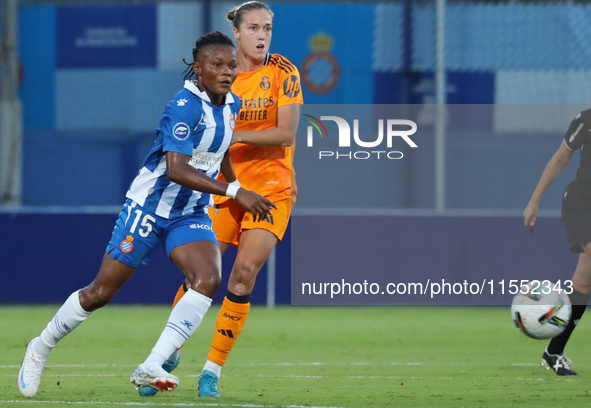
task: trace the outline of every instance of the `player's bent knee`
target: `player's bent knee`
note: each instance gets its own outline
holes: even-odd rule
[[[196,271],[187,273],[187,287],[192,289],[209,297],[213,297],[219,288],[222,282],[221,271],[214,269],[206,271]]]
[[[241,281],[251,281],[255,279],[262,266],[247,260],[242,261],[236,261],[233,269],[232,274],[236,277]]]
[[[236,262],[232,271],[228,284],[228,290],[237,295],[246,295],[252,293],[258,273],[262,267],[250,262]]]
[[[109,303],[115,294],[108,288],[101,286],[92,286],[84,289],[80,291],[80,303],[83,309],[87,311],[93,311],[102,307]]]
[[[207,284],[212,292],[217,292],[217,291],[221,285],[222,281],[221,274],[217,273],[213,274],[212,273],[207,282]]]

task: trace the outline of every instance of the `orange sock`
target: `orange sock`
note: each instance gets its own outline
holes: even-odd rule
[[[187,291],[187,290],[184,283],[183,283],[177,292],[177,293],[174,299],[172,307],[174,310],[174,308]]]
[[[210,351],[207,359],[219,365],[223,366],[239,335],[243,329],[250,307],[250,303],[236,303],[229,300],[228,297],[225,297],[216,321],[216,330]]]

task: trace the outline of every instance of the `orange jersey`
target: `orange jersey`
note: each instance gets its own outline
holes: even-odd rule
[[[268,54],[264,65],[252,72],[240,72],[232,87],[232,91],[241,98],[242,104],[236,123],[235,130],[263,130],[277,127],[278,107],[296,103],[303,104],[299,72],[296,67],[283,56],[276,54]],[[295,175],[292,164],[294,146],[260,146],[237,143],[229,148],[234,170],[237,178],[245,189],[253,191],[268,198],[277,200],[289,197],[295,202]],[[226,201],[228,197],[215,196],[216,204]]]

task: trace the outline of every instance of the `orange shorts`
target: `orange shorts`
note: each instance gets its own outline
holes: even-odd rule
[[[263,221],[255,222],[252,214],[247,211],[233,199],[227,200],[210,208],[209,213],[213,223],[212,225],[218,241],[228,243],[235,246],[239,245],[241,233],[245,230],[256,229],[263,229],[271,232],[281,241],[287,228],[291,211],[291,198],[286,198],[274,202],[278,208],[272,210],[272,214],[267,221]]]

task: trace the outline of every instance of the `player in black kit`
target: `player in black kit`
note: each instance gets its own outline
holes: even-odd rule
[[[561,334],[551,340],[542,357],[542,365],[554,370],[559,376],[577,376],[577,372],[571,369],[571,362],[564,353],[564,349],[572,333],[586,309],[591,293],[591,109],[578,113],[571,123],[560,146],[545,168],[528,204],[523,214],[525,227],[533,228],[540,199],[554,180],[568,163],[576,150],[581,150],[581,158],[576,177],[565,189],[562,204],[562,219],[570,241],[570,252],[579,253],[579,259],[572,279],[573,285],[573,293],[569,294],[572,305],[572,311],[571,322]],[[586,143],[588,148],[582,148]]]

